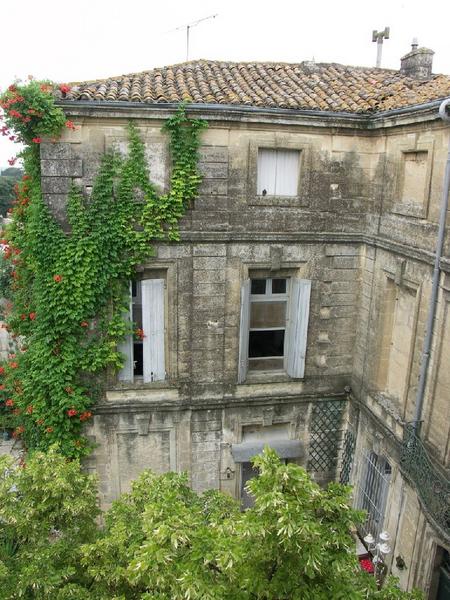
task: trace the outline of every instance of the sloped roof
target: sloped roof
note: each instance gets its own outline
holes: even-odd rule
[[[420,81],[401,75],[399,71],[377,68],[355,67],[332,63],[317,63],[305,62],[296,64],[247,62],[239,63],[199,60],[132,74],[75,84],[63,100],[74,101],[129,102],[146,104],[187,102],[196,103],[293,109],[356,113],[365,113],[382,111],[427,103],[450,95],[450,76],[434,75],[428,81]]]

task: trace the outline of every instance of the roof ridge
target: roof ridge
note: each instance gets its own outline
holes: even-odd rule
[[[238,65],[261,65],[270,66],[274,65],[285,66],[296,66],[309,65],[313,62],[317,67],[332,66],[336,66],[353,69],[385,72],[400,73],[400,71],[395,69],[358,65],[349,65],[333,61],[331,62],[320,62],[305,60],[299,62],[279,61],[266,61],[254,60],[236,61],[213,59],[208,59],[200,58],[162,66],[157,66],[144,70],[99,78],[82,80],[75,82],[69,82],[73,85],[80,84],[99,83],[111,80],[120,79],[126,77],[134,77],[150,73],[156,71],[161,71],[190,65],[203,64],[221,64],[233,66]]]

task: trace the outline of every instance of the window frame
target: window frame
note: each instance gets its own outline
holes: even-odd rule
[[[256,277],[251,274],[241,282],[240,324],[239,331],[239,349],[237,383],[242,385],[248,378],[252,379],[286,377],[290,377],[294,379],[303,379],[305,368],[310,309],[310,300],[312,281],[308,279],[302,279],[288,275],[275,275],[271,273],[269,277],[260,276]],[[289,280],[289,293],[288,286],[285,294],[289,294],[287,301],[285,344],[283,356],[283,364],[281,369],[249,370],[249,350],[251,295],[251,279],[264,279],[284,279]],[[277,294],[278,299],[284,294]],[[263,302],[265,296],[261,294]]]
[[[281,372],[285,370],[285,365],[287,346],[287,334],[289,323],[290,277],[256,277],[250,278],[250,292],[249,301],[250,305],[249,310],[250,310],[249,329],[249,345],[250,347],[250,333],[253,331],[284,331],[283,350],[282,356],[250,357],[250,349],[249,347],[248,359],[249,362],[248,371],[252,373],[265,372]],[[252,303],[264,303],[286,302],[285,324],[284,327],[269,327],[257,328],[251,327],[251,317]],[[272,369],[264,370],[250,369],[250,361],[262,360],[280,359],[284,363],[280,369]],[[258,279],[263,279],[266,281],[266,292],[263,294],[252,294],[251,289],[251,282]],[[286,291],[283,293],[273,293],[273,279],[282,279],[286,281]],[[269,293],[267,290],[269,286]]]
[[[259,147],[257,158],[257,197],[288,198],[296,198],[299,194],[299,188],[301,161],[301,151],[297,149],[284,148]],[[294,159],[294,152],[296,161],[293,161],[295,171],[289,174],[295,181],[292,186],[295,190],[295,193],[284,194],[276,191],[279,185],[281,167],[282,153],[290,153]],[[264,189],[260,192],[260,187],[262,187],[261,179],[263,178],[263,173],[261,171],[263,159],[263,152],[266,153],[266,159],[272,155],[274,162],[274,172],[273,176],[274,182],[274,189],[272,194]],[[270,178],[272,174],[270,173],[264,176]]]
[[[309,191],[310,181],[310,175],[308,169],[303,168],[303,165],[308,163],[310,152],[310,148],[311,142],[305,138],[301,139],[288,135],[276,136],[267,134],[260,134],[253,137],[249,144],[249,152],[247,178],[247,204],[251,206],[256,206],[309,207],[311,195]],[[275,196],[267,195],[263,196],[258,193],[258,159],[259,149],[280,150],[294,150],[299,152],[297,187],[297,194],[294,196]]]
[[[118,350],[126,356],[124,367],[118,372],[117,376],[119,384],[138,385],[147,385],[155,383],[162,383],[168,380],[168,372],[167,368],[168,362],[168,310],[167,277],[165,271],[158,270],[146,271],[136,274],[136,278],[129,283],[129,309],[126,313],[125,317],[129,322],[133,324],[133,330],[130,334],[126,335],[124,339],[118,346]],[[135,355],[135,344],[140,344],[135,339],[135,330],[133,318],[133,306],[140,300],[142,308],[142,328],[145,336],[150,335],[145,332],[146,328],[144,324],[145,318],[144,313],[147,309],[147,305],[144,299],[144,295],[142,289],[142,281],[157,281],[162,282],[162,303],[158,308],[163,312],[159,319],[163,329],[161,341],[161,332],[154,333],[153,336],[159,336],[160,344],[162,344],[164,377],[158,376],[154,379],[146,380],[146,363],[149,359],[145,357],[145,340],[142,341],[143,351],[143,375],[135,375],[134,359]],[[136,282],[136,290],[137,294],[133,297],[133,282]],[[130,367],[131,362],[131,375],[129,375]]]

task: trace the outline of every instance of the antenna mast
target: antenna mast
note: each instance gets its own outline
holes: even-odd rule
[[[208,20],[216,18],[219,14],[215,14],[200,19],[196,21],[189,23],[189,24],[178,27],[169,31],[176,31],[184,29],[186,29],[186,61],[190,60],[189,59],[189,46],[190,30],[191,28],[196,26],[202,22]]]
[[[385,39],[389,39],[390,31],[390,27],[385,27],[384,31],[378,32],[375,30],[373,30],[372,38],[372,42],[377,42],[377,52],[376,67],[380,67],[381,65],[382,52],[383,40]]]

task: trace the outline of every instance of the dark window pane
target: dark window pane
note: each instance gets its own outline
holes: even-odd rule
[[[132,289],[132,297],[136,297],[137,295],[137,283],[136,281],[132,281],[131,283]]]
[[[285,330],[273,330],[271,331],[250,331],[249,342],[249,358],[265,357],[272,356],[283,356],[284,352],[284,340]]]
[[[143,376],[143,346],[142,342],[134,342],[133,347],[134,374],[134,376]]]
[[[250,508],[254,503],[254,498],[245,488],[248,481],[259,474],[259,469],[255,467],[249,462],[241,463],[241,500],[243,509]]]
[[[251,294],[265,294],[266,290],[266,279],[252,279],[251,282]]]
[[[272,293],[275,294],[282,294],[286,293],[286,279],[272,279]]]

